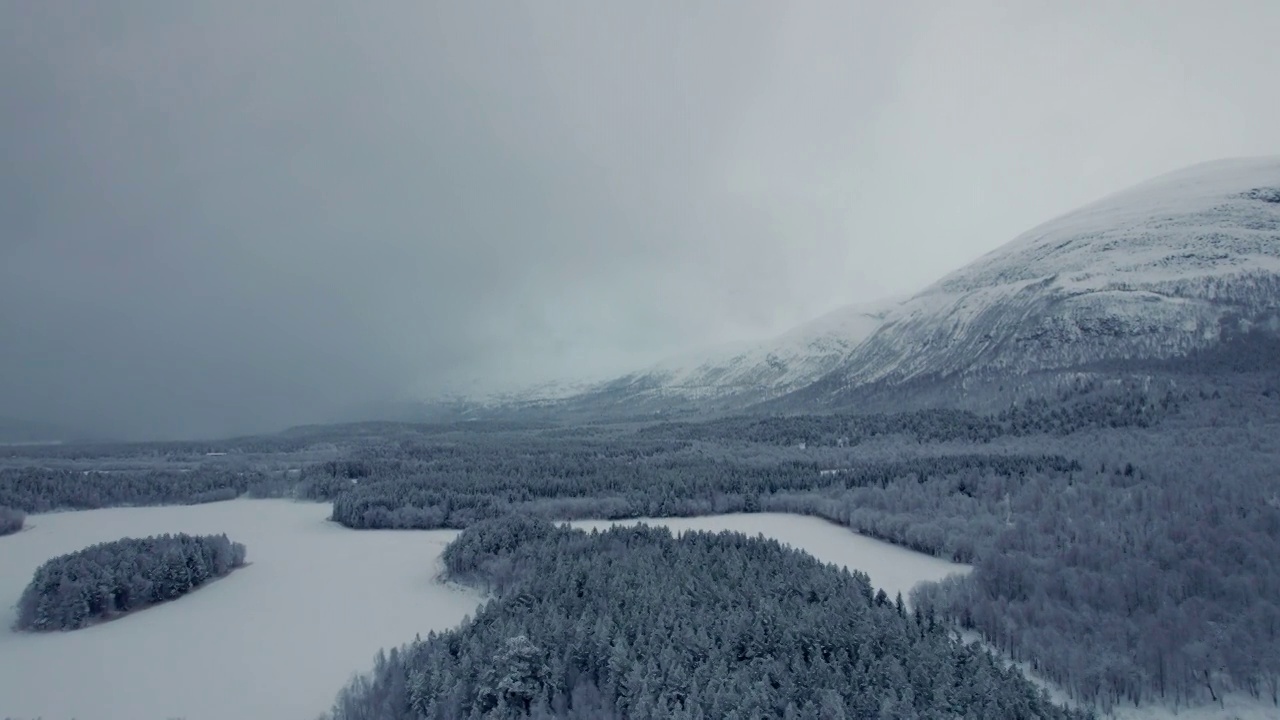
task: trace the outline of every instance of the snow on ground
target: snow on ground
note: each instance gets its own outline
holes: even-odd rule
[[[378,649],[401,645],[420,633],[454,627],[478,606],[479,594],[435,582],[439,554],[456,532],[351,531],[326,521],[331,506],[274,500],[240,500],[199,506],[114,509],[29,516],[28,530],[0,539],[0,717],[97,720],[240,720],[297,718],[311,720],[326,709],[354,672],[368,670]],[[36,635],[12,632],[13,607],[37,566],[49,558],[99,542],[166,532],[223,533],[247,546],[250,565],[173,602],[149,608],[111,622],[76,631]]]
[[[905,600],[914,586],[922,581],[936,581],[951,574],[968,572],[972,567],[954,563],[860,535],[840,526],[818,518],[784,513],[763,513],[759,514],[732,514],[716,516],[605,521],[574,521],[571,525],[583,529],[605,529],[614,525],[646,524],[667,527],[677,534],[692,530],[741,532],[753,537],[760,534],[809,553],[821,561],[868,573],[873,586],[884,590],[891,598],[900,592]]]

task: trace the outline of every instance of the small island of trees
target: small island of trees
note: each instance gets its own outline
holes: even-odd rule
[[[19,600],[15,629],[35,631],[73,630],[177,598],[244,565],[247,550],[243,544],[233,542],[225,535],[193,536],[179,533],[137,539],[131,538],[97,544],[76,552],[52,558],[39,567]]]

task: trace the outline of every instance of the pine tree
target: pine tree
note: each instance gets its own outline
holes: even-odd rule
[[[549,670],[544,660],[542,651],[531,643],[525,635],[520,635],[507,639],[494,660],[495,673],[498,678],[495,695],[499,698],[499,709],[527,714],[535,703],[545,699],[549,676]]]

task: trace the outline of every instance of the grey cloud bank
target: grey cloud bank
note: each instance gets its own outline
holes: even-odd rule
[[[1271,2],[997,3],[508,3],[141,2],[6,3],[0,12],[0,415],[44,419],[125,438],[220,435],[349,416],[355,406],[401,397],[409,387],[447,388],[476,377],[503,383],[624,370],[699,344],[775,333],[840,304],[912,291],[1043,220],[1145,177],[1209,158],[1277,152],[1280,8]]]

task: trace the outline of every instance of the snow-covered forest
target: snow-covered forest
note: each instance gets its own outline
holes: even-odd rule
[[[974,575],[919,591],[920,603],[961,627],[978,630],[991,644],[1057,684],[1076,700],[1103,708],[1160,704],[1182,707],[1217,701],[1225,691],[1274,701],[1280,642],[1273,597],[1280,597],[1280,510],[1273,479],[1280,394],[1264,378],[1243,379],[1210,389],[1187,384],[1177,393],[1130,388],[1101,401],[1027,402],[990,416],[961,412],[927,412],[888,417],[801,416],[648,426],[635,435],[663,447],[643,446],[630,453],[574,452],[565,437],[558,446],[488,454],[460,471],[468,443],[460,439],[422,468],[406,457],[387,471],[372,452],[353,464],[328,467],[346,487],[335,498],[335,518],[352,526],[467,525],[505,511],[550,517],[691,515],[723,512],[782,511],[815,515],[908,547],[976,565]],[[860,460],[862,446],[878,448]]]
[[[231,541],[225,536],[195,536],[179,533],[143,538],[125,538],[117,541],[96,544],[79,551],[52,558],[39,567],[18,602],[16,629],[38,631],[73,630],[180,597],[243,565],[246,557],[246,546]]]
[[[667,530],[641,526],[588,534],[539,521],[513,517],[476,524],[445,549],[444,560],[451,577],[485,585],[495,596],[469,625],[410,644],[378,659],[372,675],[358,679],[340,694],[331,717],[335,720],[362,718],[561,717],[568,718],[839,718],[1084,717],[1050,703],[1040,690],[978,648],[960,643],[944,625],[873,589],[863,574],[841,571],[774,542],[731,533],[689,533],[675,540]]]

